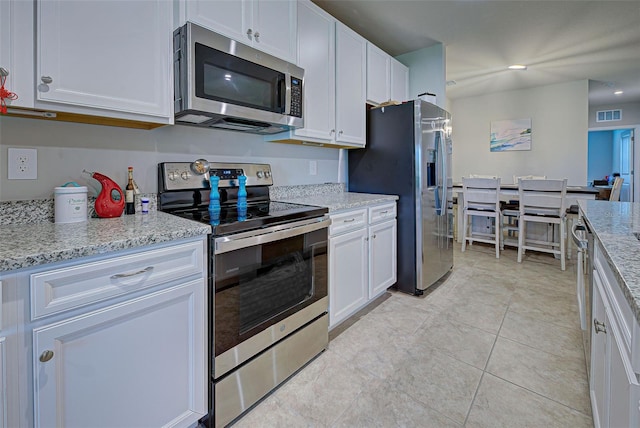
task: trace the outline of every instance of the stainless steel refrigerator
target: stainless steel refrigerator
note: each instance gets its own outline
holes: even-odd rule
[[[398,195],[398,278],[396,286],[401,291],[418,295],[445,276],[453,268],[453,214],[451,164],[452,147],[450,114],[436,105],[418,99],[398,105],[372,109],[367,112],[367,143],[364,149],[348,150],[348,189],[352,192],[359,192]]]

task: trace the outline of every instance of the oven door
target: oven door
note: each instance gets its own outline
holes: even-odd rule
[[[239,234],[215,239],[214,282],[215,286],[213,323],[214,351],[213,378],[217,379],[270,346],[327,312],[328,265],[327,252],[328,219],[321,218],[277,226],[262,231],[257,235]]]

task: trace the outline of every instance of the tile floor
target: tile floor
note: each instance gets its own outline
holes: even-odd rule
[[[566,272],[562,272],[558,261],[547,255],[531,253],[518,265],[516,250],[506,249],[497,260],[493,248],[475,244],[463,254],[456,246],[453,271],[447,280],[421,298],[391,291],[332,332],[328,349],[236,423],[237,427],[593,427],[584,357],[575,296],[575,258],[568,263]]]

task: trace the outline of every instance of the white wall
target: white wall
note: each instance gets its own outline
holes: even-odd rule
[[[441,107],[446,109],[445,86],[446,76],[445,71],[445,48],[441,43],[433,46],[408,53],[395,57],[399,61],[410,68],[409,73],[409,99],[416,99],[418,94],[426,92],[436,94],[437,100],[437,104]]]
[[[179,126],[169,126],[149,131],[112,127],[9,117],[0,117],[0,200],[6,201],[15,200],[40,199],[52,197],[54,187],[69,181],[76,181],[89,187],[95,195],[101,186],[95,180],[82,174],[83,169],[100,172],[112,178],[122,186],[126,184],[127,166],[133,166],[136,181],[143,193],[155,193],[157,189],[157,163],[167,161],[192,161],[198,158],[204,158],[210,161],[255,162],[271,163],[275,185],[318,184],[328,182],[345,182],[346,167],[341,159],[345,157],[339,149],[321,148],[264,142],[261,136],[244,134],[235,132]],[[38,180],[7,180],[7,151],[9,147],[38,149]],[[309,164],[310,160],[317,161],[317,175],[309,175]]]
[[[589,128],[598,128],[625,127],[631,128],[640,124],[640,103],[622,103],[618,104],[598,106],[590,106],[589,111]],[[596,122],[596,115],[597,111],[610,110],[615,109],[622,109],[622,116],[620,121],[602,122]]]
[[[588,80],[573,82],[513,91],[508,91],[461,99],[451,100],[451,107],[453,126],[453,178],[456,183],[469,174],[498,174],[504,183],[511,183],[514,175],[545,175],[549,178],[567,178],[570,185],[587,185],[588,110]],[[530,151],[490,152],[490,121],[532,118],[532,147]]]

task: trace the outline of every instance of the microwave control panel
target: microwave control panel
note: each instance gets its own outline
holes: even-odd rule
[[[291,79],[291,106],[290,115],[297,117],[302,117],[302,80],[292,76]]]

